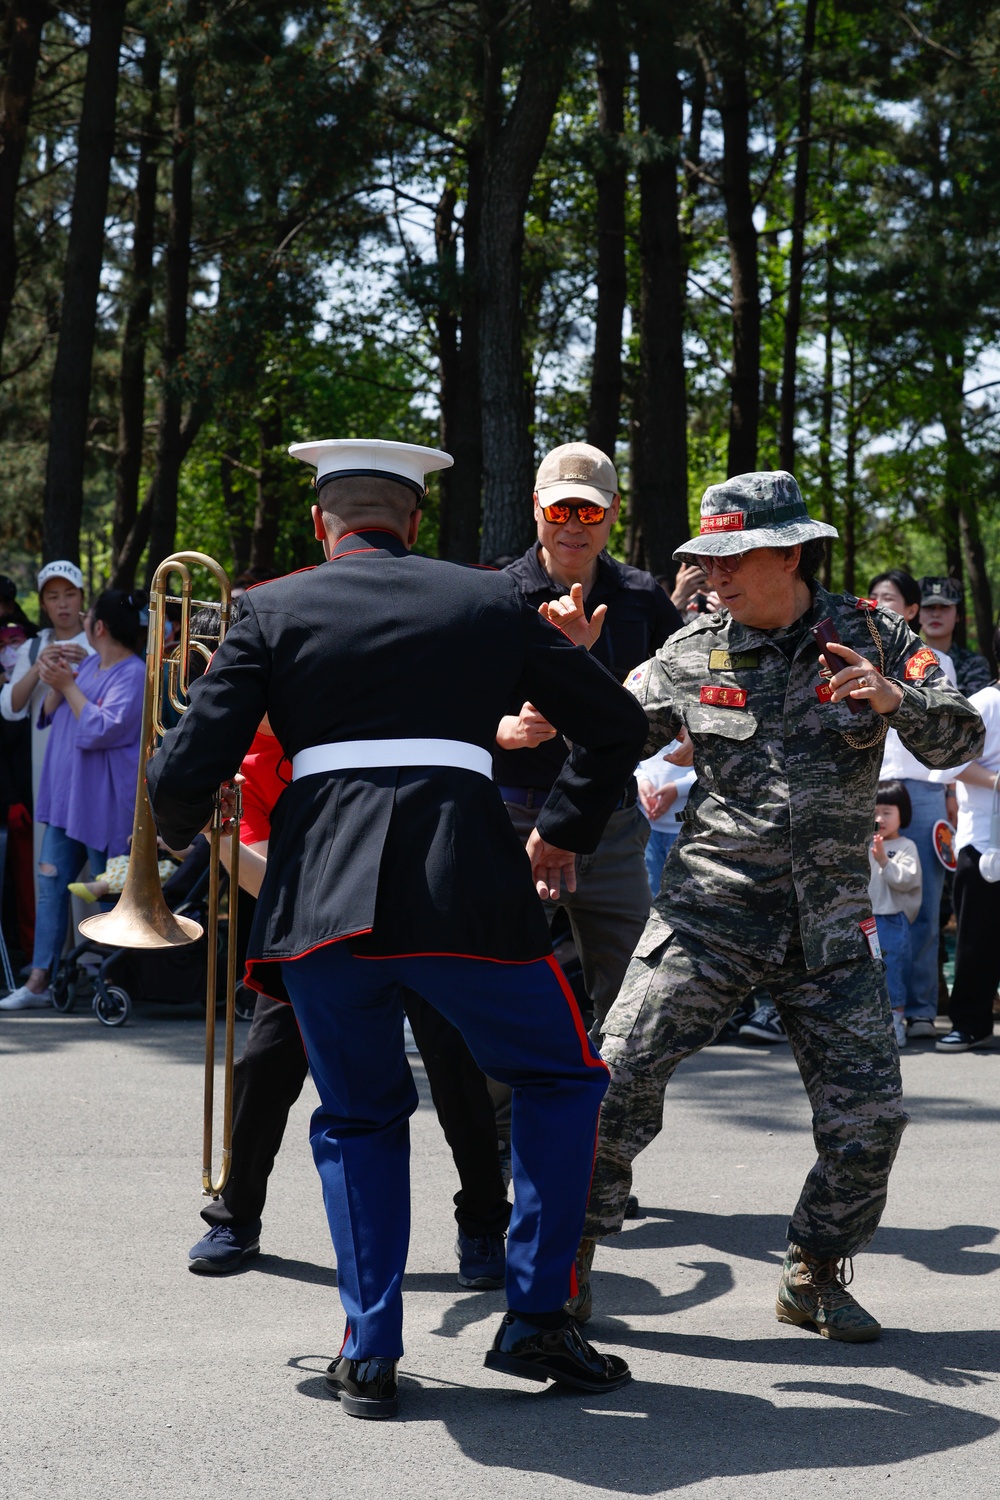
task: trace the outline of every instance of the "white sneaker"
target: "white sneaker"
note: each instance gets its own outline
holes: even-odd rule
[[[27,985],[23,985],[0,1000],[0,1010],[15,1011],[36,1008],[51,1008],[53,1004],[51,990],[48,986],[42,991],[38,993],[31,991]]]
[[[904,1048],[907,1044],[908,1037],[905,1016],[901,1013],[893,1013],[893,1019],[894,1031],[898,1049]]]
[[[928,1018],[917,1018],[907,1021],[908,1037],[913,1040],[936,1039],[938,1035],[938,1030],[933,1020]]]

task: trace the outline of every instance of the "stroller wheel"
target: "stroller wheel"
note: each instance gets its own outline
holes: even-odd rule
[[[94,1013],[101,1024],[110,1027],[116,1027],[125,1024],[131,1013],[132,1005],[129,995],[122,987],[115,985],[108,985],[99,980],[95,992],[93,1004]]]
[[[249,989],[245,984],[241,983],[236,986],[234,1005],[236,1016],[243,1021],[252,1021],[255,1009],[257,997],[257,992]]]
[[[52,996],[54,1009],[61,1013],[67,1014],[73,1011],[76,1003],[78,986],[75,979],[71,980],[64,972],[60,972],[52,985]]]

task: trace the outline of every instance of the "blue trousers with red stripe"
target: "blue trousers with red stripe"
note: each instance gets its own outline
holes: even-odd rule
[[[417,991],[460,1030],[483,1072],[513,1088],[512,1163],[515,1198],[507,1244],[507,1300],[518,1311],[552,1312],[560,1308],[573,1289],[573,1269],[588,1197],[600,1103],[608,1084],[608,1071],[588,1038],[568,984],[553,958],[520,965],[444,955],[371,959],[355,957],[344,943],[333,943],[282,967],[321,1103],[311,1121],[311,1143],[322,1186],[337,1263],[339,1288],[349,1327],[343,1351],[350,1358],[397,1358],[402,1352],[402,1283],[409,1241],[409,1119],[419,1100],[405,1056],[400,985]]]

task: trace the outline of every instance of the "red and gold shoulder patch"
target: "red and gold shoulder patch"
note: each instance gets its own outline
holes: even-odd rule
[[[878,601],[874,599],[870,598],[859,597],[856,601],[856,609],[870,609],[875,610],[878,606]]]
[[[917,651],[907,662],[904,671],[904,676],[907,681],[922,681],[929,670],[938,664],[936,656],[930,648],[925,647]]]
[[[707,685],[700,688],[700,702],[707,705],[724,707],[739,708],[745,707],[747,700],[747,691],[741,688]]]

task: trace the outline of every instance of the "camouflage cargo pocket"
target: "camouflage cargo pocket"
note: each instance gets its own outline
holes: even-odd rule
[[[673,928],[655,906],[651,909],[647,923],[630,962],[618,996],[602,1025],[602,1036],[628,1039],[632,1035],[651,990],[655,989],[655,979],[667,948],[673,936]]]

